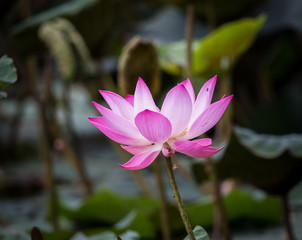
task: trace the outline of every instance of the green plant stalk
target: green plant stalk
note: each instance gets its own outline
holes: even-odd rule
[[[171,240],[171,231],[170,226],[168,213],[167,202],[165,192],[165,188],[164,183],[162,178],[161,165],[160,166],[161,161],[157,161],[159,160],[155,161],[154,162],[154,170],[156,178],[157,186],[159,194],[160,206],[160,211],[161,223],[163,238],[161,239],[166,240]]]
[[[18,96],[17,101],[16,108],[17,108],[9,124],[9,132],[8,139],[7,143],[5,147],[7,150],[7,156],[4,156],[8,159],[17,158],[17,155],[15,150],[17,145],[17,139],[21,124],[24,107],[24,103],[25,95],[24,91],[22,89],[22,93]]]
[[[47,128],[47,122],[45,114],[41,106],[39,106],[39,112],[41,124],[41,140],[42,156],[44,163],[44,168],[46,179],[46,184],[49,194],[49,214],[53,229],[56,230],[58,229],[58,222],[57,215],[58,217],[57,204],[57,199],[56,190],[54,182],[54,176],[52,162],[51,151],[49,141],[49,134]]]
[[[290,210],[289,205],[288,196],[289,195],[285,194],[281,196],[282,214],[283,214],[282,218],[284,227],[285,227],[286,235],[286,239],[289,240],[294,240],[296,239],[293,232],[292,225],[290,219]]]
[[[210,180],[212,182],[214,190],[215,217],[214,228],[214,236],[217,235],[219,240],[220,230],[222,228],[223,233],[226,240],[232,239],[230,230],[227,218],[220,191],[220,182],[216,171],[216,167],[211,158],[207,158],[207,169]],[[224,141],[230,138],[231,132],[231,127],[233,112],[233,107],[231,102],[228,107],[228,108],[220,120],[215,127],[215,142],[219,143]],[[223,76],[220,82],[219,89],[219,96],[224,95],[222,94],[230,95],[232,90],[232,83],[230,74],[226,72]]]
[[[188,235],[190,240],[196,240],[190,223],[187,215],[185,211],[183,203],[181,198],[180,195],[175,179],[173,168],[171,160],[171,157],[165,157],[168,174],[171,186],[173,190],[174,196],[177,203],[178,208],[183,222]]]
[[[63,98],[63,102],[65,110],[65,112],[66,129],[72,139],[69,142],[67,138],[63,136],[62,138],[64,141],[64,154],[70,159],[71,159],[80,178],[85,192],[86,196],[90,196],[93,192],[93,188],[88,176],[86,172],[85,166],[83,162],[82,156],[81,149],[79,145],[79,140],[73,126],[74,126],[71,117],[71,109],[70,104],[68,100],[68,97],[70,92],[69,83],[66,83],[68,81],[66,81],[64,87],[65,91],[64,97]],[[61,129],[60,129],[61,135],[63,135]],[[59,129],[60,127],[58,123],[57,122],[58,127]]]
[[[215,8],[215,2],[212,0],[207,0],[205,3],[205,7],[207,10],[206,12],[205,10],[206,16],[206,22],[209,28],[213,30],[214,29],[216,28],[217,24],[217,20]]]
[[[211,159],[207,157],[206,162],[206,169],[209,176],[210,180],[213,185],[213,194],[215,210],[214,220],[213,239],[216,240],[220,239],[220,229],[222,228],[225,240],[230,240],[232,239],[229,227],[225,210],[220,190],[220,183],[217,174],[216,170],[215,165]]]
[[[45,113],[46,104],[39,93],[38,88],[37,77],[38,75],[36,59],[33,57],[28,58],[26,63],[27,67],[27,71],[29,83],[30,90],[38,108],[39,115],[41,127],[40,135],[41,141],[41,149],[42,159],[44,164],[45,178],[46,186],[48,191],[49,197],[48,202],[49,200],[49,207],[48,211],[53,230],[57,230],[59,226],[58,221],[57,195],[54,180],[53,168],[52,164],[51,141],[51,137],[49,128],[50,124],[47,118],[46,111]]]
[[[187,13],[185,30],[186,46],[186,72],[188,79],[189,77],[192,82],[192,43],[193,31],[194,13],[194,8],[192,4],[189,4],[187,8]]]
[[[232,125],[233,111],[233,102],[231,101],[223,116],[221,117],[220,121],[216,124],[215,129],[215,142],[220,143],[230,138]],[[218,84],[219,84],[218,89],[219,89],[218,96],[223,96],[224,94],[228,96],[232,94],[232,79],[229,73],[225,73],[222,77]]]
[[[47,104],[44,104],[47,106],[50,125],[51,133],[54,138],[61,139],[64,143],[63,152],[66,158],[70,160],[74,166],[79,177],[82,183],[86,196],[90,196],[93,192],[91,184],[87,175],[85,169],[81,156],[80,151],[79,152],[80,147],[73,144],[68,141],[68,139],[63,132],[62,128],[58,122],[55,112],[55,100],[54,96],[52,92],[52,58],[49,56],[45,58],[45,64],[43,77],[44,79],[44,99]],[[70,106],[68,100],[69,90],[65,83],[64,88],[64,93],[63,102],[65,109],[65,115],[66,129],[73,140],[74,138],[74,134],[72,120],[71,121]],[[78,149],[78,151],[75,150]]]

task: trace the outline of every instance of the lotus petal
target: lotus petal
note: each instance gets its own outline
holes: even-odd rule
[[[112,110],[114,112],[118,114],[131,121],[133,121],[135,116],[134,113],[134,109],[132,105],[126,100],[120,96],[112,92],[108,91],[101,90],[99,91]]]
[[[214,76],[214,77],[207,81],[203,86],[199,92],[197,97],[193,108],[191,120],[190,122],[193,123],[196,119],[211,103],[214,90],[216,83],[217,76]]]
[[[102,117],[88,117],[89,121],[93,124],[104,134],[109,138],[114,141],[120,144],[128,145],[145,145],[145,143],[140,140],[132,138],[120,132],[115,129]]]
[[[169,121],[166,117],[159,113],[148,110],[144,110],[144,111],[139,113],[136,117],[135,119],[135,123],[137,127],[143,136],[150,141],[156,143],[163,143],[169,139],[172,129],[171,123]]]
[[[204,111],[202,113],[192,124],[188,131],[183,137],[183,139],[192,139],[196,137],[201,135],[213,127],[219,120],[223,114],[227,107],[233,96],[233,95],[230,96],[222,99],[212,104]]]
[[[129,102],[133,107],[134,105],[134,95],[127,95],[125,98],[125,100]]]
[[[175,141],[173,145],[173,149],[175,149],[175,151],[185,154],[192,157],[200,158],[204,158],[209,157],[215,154],[221,150],[223,148],[218,149],[210,146],[201,145],[198,140],[190,141],[182,140],[178,140],[180,141]]]
[[[135,114],[136,114],[145,110],[146,109],[148,109],[152,111],[158,112],[159,110],[155,104],[153,98],[149,89],[145,83],[140,77],[139,79],[136,86],[134,97],[134,108]]]
[[[142,135],[137,128],[134,123],[121,116],[110,110],[95,102],[93,102],[93,103],[98,110],[103,116],[110,125],[116,130],[132,138],[141,140],[147,144],[148,142]]]
[[[156,158],[159,155],[160,151],[161,150],[157,150],[149,152],[144,152],[140,154],[135,155],[126,163],[119,166],[125,169],[132,170],[137,170],[142,169],[150,165]]]
[[[185,129],[186,128],[191,117],[192,107],[192,102],[190,96],[188,92],[183,84],[179,84],[168,92],[163,104],[161,111],[161,112],[164,116],[168,118],[172,126],[172,130],[171,137],[175,137],[180,135]]]

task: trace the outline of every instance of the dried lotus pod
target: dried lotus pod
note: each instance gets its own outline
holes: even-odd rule
[[[118,85],[120,93],[124,96],[128,94],[133,94],[134,92],[138,77],[141,77],[146,83],[149,87],[152,94],[154,96],[159,92],[161,83],[160,75],[160,71],[157,53],[155,48],[152,42],[150,41],[143,40],[139,37],[135,37],[126,44],[123,50],[119,60],[118,71]]]

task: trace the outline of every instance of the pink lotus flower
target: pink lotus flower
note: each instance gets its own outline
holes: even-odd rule
[[[140,77],[137,83],[134,95],[129,95],[124,98],[112,92],[100,90],[101,94],[112,110],[93,102],[97,109],[102,115],[102,117],[90,117],[89,120],[102,132],[108,137],[120,144],[125,150],[134,155],[128,162],[120,166],[125,169],[136,170],[144,168],[148,166],[154,161],[161,151],[167,157],[173,155],[176,151],[193,157],[202,158],[211,156],[222,150],[210,146],[211,142],[211,138],[198,139],[190,141],[204,133],[213,127],[221,117],[227,107],[233,96],[223,97],[221,100],[211,104],[211,101],[217,77],[215,76],[204,84],[199,93],[196,99],[192,85],[189,79],[177,85],[168,92],[163,103],[161,110],[156,106],[148,87]]]

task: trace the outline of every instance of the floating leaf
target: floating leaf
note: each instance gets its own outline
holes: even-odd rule
[[[227,213],[228,220],[231,222],[235,222],[241,220],[249,222],[264,223],[279,223],[281,218],[280,203],[278,198],[274,197],[269,197],[262,194],[261,198],[254,197],[257,195],[242,189],[234,189],[227,195],[223,199],[223,200]],[[208,203],[204,201],[200,203],[190,205],[186,207],[186,210],[192,225],[201,225],[206,228],[212,227],[213,220],[214,206],[213,202],[209,200]]]
[[[47,231],[42,231],[42,235],[44,240],[54,240],[52,239],[59,240],[65,240],[70,238],[74,233],[74,231],[66,230],[55,230],[57,231],[45,232]]]
[[[0,91],[0,100],[2,98],[6,98],[7,97],[7,93],[2,91]]]
[[[286,151],[289,151],[293,156],[298,158],[302,158],[302,134],[290,134],[279,136],[272,135],[266,134],[257,134],[250,129],[242,128],[238,126],[234,128],[235,133],[238,137],[240,142],[248,149],[258,156],[265,158],[275,158],[279,156]]]
[[[104,232],[99,234],[88,236],[80,232],[78,233],[77,233],[69,240],[116,240],[117,238],[115,234],[116,233],[110,232]]]
[[[136,232],[131,230],[129,230],[124,233],[120,235],[120,238],[123,240],[138,240],[140,239],[140,235]]]
[[[5,55],[0,58],[0,89],[1,89],[7,85],[16,82],[17,78],[16,68],[15,67],[13,63],[13,60]]]
[[[281,136],[268,135],[258,134],[248,129],[237,127],[236,126],[231,138],[222,155],[221,160],[217,162],[216,166],[220,179],[231,178],[238,178],[246,182],[250,183],[263,190],[271,194],[282,195],[287,193],[302,177],[301,173],[302,165],[302,157],[301,153],[302,141],[302,134],[292,134]],[[204,166],[200,164],[194,164],[193,169],[197,179],[200,181],[205,178]]]
[[[262,192],[253,190],[248,191],[240,189],[235,189],[226,197],[224,199],[224,203],[226,210],[228,219],[233,222],[236,222],[244,220],[248,220],[254,222],[263,224],[266,223],[281,223],[281,208],[279,198],[275,197],[268,196]]]
[[[72,220],[82,224],[87,224],[95,222],[104,222],[108,224],[114,224],[118,221],[125,217],[130,211],[134,210],[138,210],[145,214],[149,215],[155,212],[158,208],[158,202],[154,199],[127,197],[120,196],[111,192],[107,190],[103,190],[98,193],[86,199],[84,203],[77,209],[69,209],[66,207],[62,207],[61,214]]]
[[[243,19],[225,24],[215,30],[210,34],[198,42],[198,46],[195,50],[193,56],[193,70],[195,74],[212,73],[216,74],[222,72],[229,71],[232,67],[236,61],[250,46],[259,30],[265,22],[265,16],[261,16],[255,19]]]
[[[193,230],[194,235],[196,239],[197,240],[210,240],[210,239],[206,231],[200,226],[196,226]],[[188,240],[190,239],[188,235],[184,240]]]
[[[21,231],[16,231],[16,232],[8,234],[9,235],[3,235],[5,236],[0,235],[0,239],[3,240],[29,240],[31,239],[29,235],[25,232]]]
[[[154,238],[155,232],[155,227],[146,214],[143,213],[139,211],[131,211],[128,215],[117,223],[115,225],[115,229],[122,231],[129,229],[133,230],[139,233],[142,238]]]

